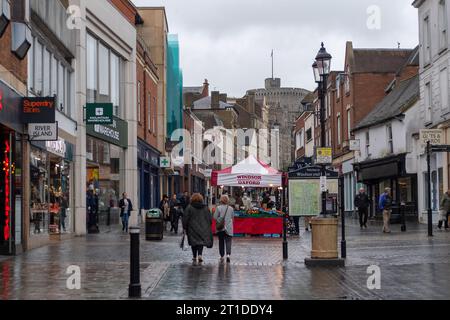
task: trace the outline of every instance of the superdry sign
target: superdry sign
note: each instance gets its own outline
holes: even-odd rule
[[[27,97],[22,99],[22,122],[26,124],[37,123],[55,123],[55,97]]]

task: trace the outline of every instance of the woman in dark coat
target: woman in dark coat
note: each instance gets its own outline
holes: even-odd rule
[[[213,244],[212,223],[212,216],[204,202],[203,196],[197,193],[192,196],[190,205],[187,207],[183,217],[183,227],[188,238],[188,242],[192,249],[193,257],[193,265],[201,264],[203,261],[202,252],[203,254],[203,247],[212,248]]]

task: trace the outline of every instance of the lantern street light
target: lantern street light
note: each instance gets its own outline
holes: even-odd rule
[[[322,41],[321,47],[316,57],[315,61],[313,65],[313,70],[316,83],[318,83],[318,97],[320,101],[320,117],[321,135],[321,139],[320,146],[323,148],[327,147],[326,144],[325,119],[325,96],[327,88],[327,79],[330,73],[331,61],[332,57],[326,50]],[[322,206],[321,215],[325,216],[327,211],[326,210],[326,191],[322,191]],[[324,164],[322,164],[322,176],[326,176],[326,168]]]

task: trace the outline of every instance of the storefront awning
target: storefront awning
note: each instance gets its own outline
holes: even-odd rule
[[[358,174],[358,181],[363,182],[376,180],[385,179],[396,177],[401,177],[406,175],[405,162],[406,154],[400,154],[394,156],[371,160],[353,164],[354,169]]]

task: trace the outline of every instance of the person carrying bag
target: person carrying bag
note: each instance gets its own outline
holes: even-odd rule
[[[226,246],[226,251],[227,257],[226,259],[227,263],[230,263],[231,249],[233,233],[234,210],[229,204],[229,199],[227,195],[223,195],[220,200],[220,204],[217,208],[214,214],[214,218],[216,222],[216,228],[217,234],[219,238],[219,245],[220,263],[224,263],[225,250]]]

